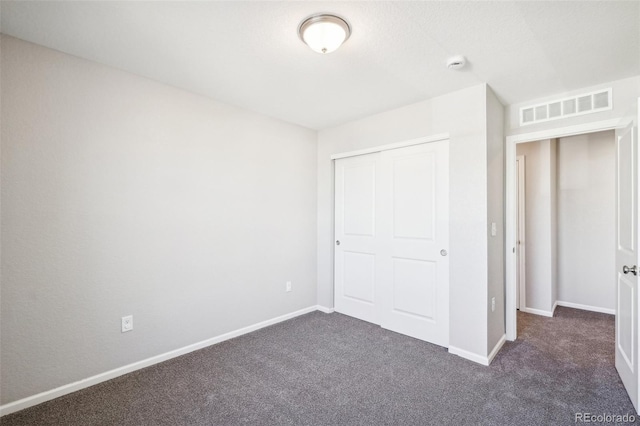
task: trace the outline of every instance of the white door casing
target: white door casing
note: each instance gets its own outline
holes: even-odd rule
[[[632,123],[623,129],[616,130],[616,284],[615,361],[616,368],[634,406],[638,411],[638,280],[637,276],[638,254],[637,238],[638,212],[638,175],[637,128]]]
[[[394,331],[444,346],[448,346],[449,331],[448,182],[448,139],[434,142],[391,149],[376,153],[336,159],[335,166],[335,311],[378,324]]]

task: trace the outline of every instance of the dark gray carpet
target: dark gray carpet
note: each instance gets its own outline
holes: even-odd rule
[[[25,425],[347,425],[575,425],[575,412],[599,414],[636,414],[614,369],[614,316],[558,307],[554,319],[519,313],[519,340],[505,345],[490,367],[484,367],[450,354],[443,348],[400,335],[343,315],[315,312],[121,377],[2,418],[2,426]]]

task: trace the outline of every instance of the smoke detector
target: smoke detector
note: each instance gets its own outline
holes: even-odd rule
[[[466,59],[465,57],[461,55],[457,55],[457,56],[450,57],[447,61],[447,68],[450,69],[454,70],[458,70],[464,67],[466,63]]]

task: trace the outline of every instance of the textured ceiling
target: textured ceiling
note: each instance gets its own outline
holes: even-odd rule
[[[178,1],[174,2],[114,1],[46,2],[29,1],[1,1],[0,6],[2,33],[132,72],[231,104],[314,129],[324,128],[484,82],[492,86],[505,105],[640,74],[640,1],[570,2],[510,1],[504,2],[366,2],[302,2]],[[354,29],[351,37],[340,50],[325,56],[313,52],[297,38],[297,27],[302,19],[316,12],[333,12],[346,18]],[[466,70],[449,72],[444,65],[447,57],[461,53],[469,59]]]

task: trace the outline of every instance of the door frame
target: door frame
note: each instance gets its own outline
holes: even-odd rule
[[[505,312],[506,340],[515,341],[517,337],[516,284],[517,265],[516,246],[517,213],[516,204],[516,144],[571,136],[610,130],[626,127],[633,118],[625,117],[539,131],[506,136],[505,169],[505,302]]]

